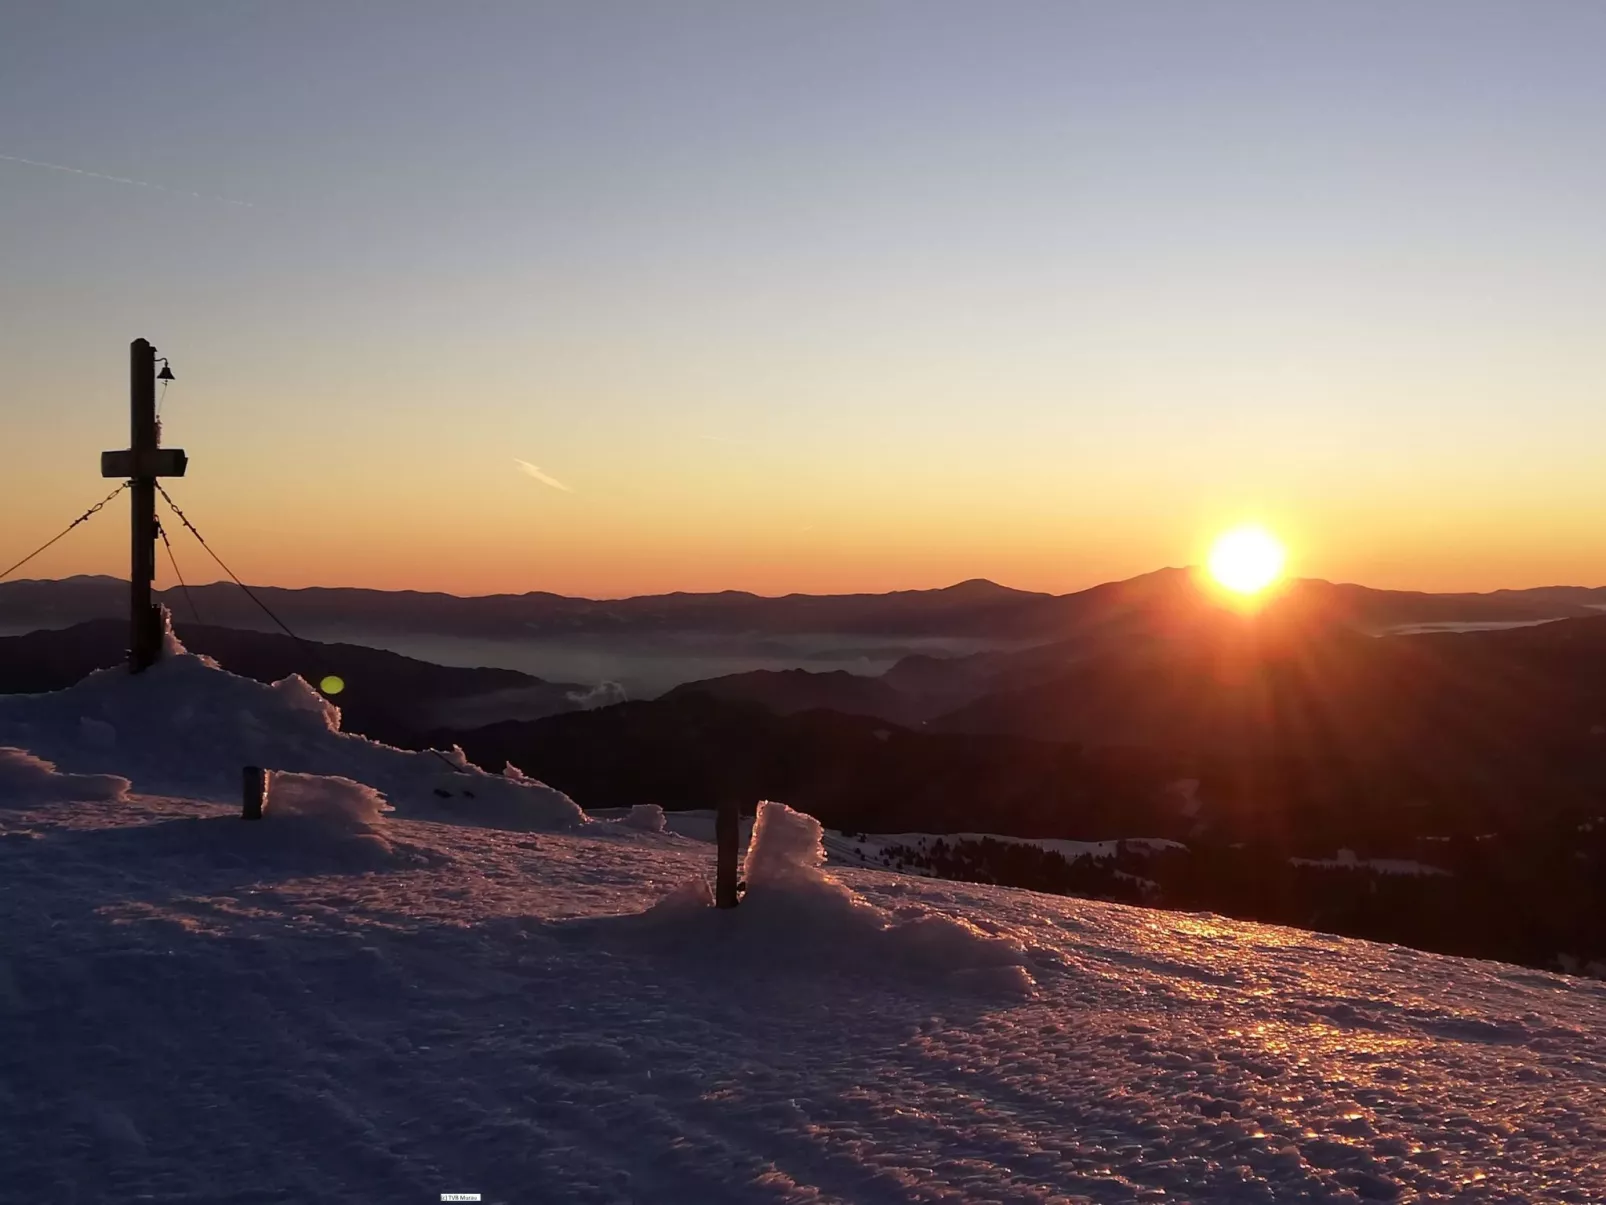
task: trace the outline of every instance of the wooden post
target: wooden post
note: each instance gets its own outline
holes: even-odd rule
[[[738,874],[739,814],[737,804],[732,800],[725,800],[718,805],[715,824],[717,848],[716,883],[715,901],[718,908],[724,909],[735,908],[738,904]]]
[[[243,805],[242,818],[246,820],[261,820],[264,816],[267,802],[269,774],[264,768],[253,766],[245,766],[243,772],[242,801]]]
[[[102,476],[129,478],[132,509],[131,533],[130,628],[129,666],[132,673],[140,672],[161,658],[163,627],[162,615],[152,600],[152,585],[155,578],[157,525],[155,505],[155,483],[158,476],[183,476],[188,461],[183,450],[161,451],[155,411],[155,349],[147,340],[135,339],[130,346],[130,447],[124,451],[102,453]]]
[[[152,603],[152,588],[155,572],[156,513],[154,476],[134,475],[130,492],[132,505],[130,670],[136,674],[157,661],[161,650],[160,618]],[[130,444],[136,465],[154,453],[157,442],[155,408],[155,348],[142,338],[130,345]]]

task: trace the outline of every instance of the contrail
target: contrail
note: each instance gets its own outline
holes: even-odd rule
[[[6,154],[0,154],[1,160],[128,185],[242,207],[256,208],[252,203],[215,195],[174,188],[151,182],[119,176]]]
[[[524,472],[531,477],[553,488],[566,492],[575,492],[572,488],[555,479],[536,466],[518,458],[514,458],[514,463]]]

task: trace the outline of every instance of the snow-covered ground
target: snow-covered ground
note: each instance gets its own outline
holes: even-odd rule
[[[570,815],[536,784],[514,779],[493,808],[460,790],[438,808],[409,776],[435,773],[401,755],[328,744],[329,727],[284,729],[269,707],[255,746],[313,761],[277,789],[265,821],[245,823],[228,793],[154,794],[142,778],[181,773],[127,752],[134,710],[105,706],[89,718],[116,731],[69,726],[62,695],[0,711],[0,744],[25,726],[47,747],[0,764],[0,1054],[0,1201],[258,1203],[435,1202],[443,1192],[479,1193],[486,1202],[1069,1202],[1606,1201],[1606,984],[1266,926],[843,867],[822,873],[818,825],[777,806],[763,809],[748,859],[749,897],[732,913],[707,907],[708,843],[659,827],[651,809],[612,822]],[[225,707],[209,723],[214,777],[238,757],[228,742],[255,731]],[[368,782],[319,777],[370,765],[397,788],[387,812]],[[238,686],[205,682],[222,709]]]

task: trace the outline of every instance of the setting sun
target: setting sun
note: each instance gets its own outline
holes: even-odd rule
[[[1243,526],[1231,530],[1218,537],[1210,551],[1208,565],[1211,576],[1218,584],[1236,593],[1248,595],[1260,592],[1278,579],[1286,562],[1286,551],[1282,543],[1268,531],[1258,526]]]

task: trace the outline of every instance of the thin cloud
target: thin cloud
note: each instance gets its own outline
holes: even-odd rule
[[[173,188],[152,182],[119,176],[6,154],[0,154],[0,160],[153,190],[241,207],[256,208],[252,203],[220,196]]]
[[[518,458],[514,458],[514,462],[525,474],[550,487],[566,492],[575,492],[572,488],[549,475],[535,465]]]

